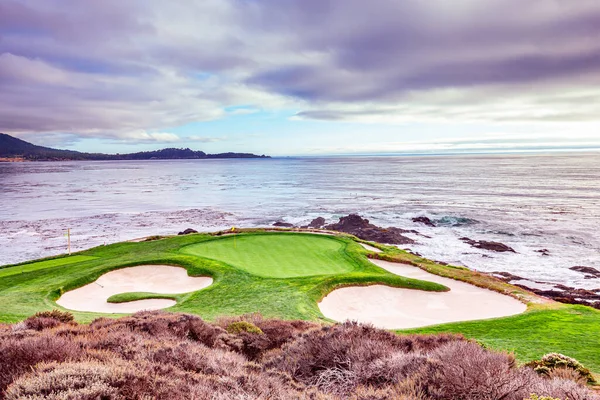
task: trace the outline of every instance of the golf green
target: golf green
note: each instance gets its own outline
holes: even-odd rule
[[[306,235],[279,235],[228,237],[188,246],[181,249],[183,253],[223,262],[257,276],[271,278],[290,278],[307,276],[340,274],[353,271],[353,264],[344,250],[345,244],[337,240],[326,236]]]

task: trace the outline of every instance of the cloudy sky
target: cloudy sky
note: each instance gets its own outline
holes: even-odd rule
[[[569,149],[600,147],[600,2],[594,0],[175,0],[0,0],[0,131],[39,144],[85,151],[125,152],[168,147],[189,147],[210,152],[247,151],[277,155],[311,155],[315,154],[525,150],[534,148]]]

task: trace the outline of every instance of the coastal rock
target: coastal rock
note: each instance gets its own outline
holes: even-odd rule
[[[580,272],[586,275],[584,278],[587,279],[591,279],[600,278],[600,270],[597,269],[592,267],[582,266],[574,266],[569,268],[571,270],[575,271]]]
[[[331,230],[334,230],[351,234],[361,239],[375,242],[391,244],[415,244],[414,240],[410,239],[402,234],[410,231],[408,231],[394,227],[384,228],[376,226],[370,223],[368,219],[365,219],[356,214],[351,214],[345,217],[341,217],[338,223],[328,225],[324,228]]]
[[[493,276],[506,282],[509,282],[515,280],[525,280],[525,278],[512,274],[508,272],[498,271],[496,271],[491,273]]]
[[[427,226],[434,227],[436,226],[431,219],[425,216],[421,216],[412,218],[413,223],[419,223],[423,224]]]
[[[178,233],[178,235],[185,235],[197,233],[199,232],[191,228],[188,228],[183,231]]]
[[[276,221],[278,222],[273,223],[273,226],[278,227],[284,227],[289,228],[294,227],[294,224],[289,223],[281,221]]]
[[[555,285],[553,290],[542,290],[520,284],[516,284],[514,285],[530,291],[540,296],[546,297],[559,302],[569,304],[577,304],[584,305],[600,309],[600,294],[595,291],[583,289],[578,289],[560,284]]]
[[[492,241],[488,241],[480,240],[481,241],[471,239],[466,237],[461,237],[460,240],[470,245],[475,248],[483,249],[498,252],[511,252],[516,253],[514,249],[502,243]]]
[[[313,219],[308,226],[310,228],[316,228],[316,229],[320,228],[324,226],[326,222],[324,218],[322,217],[316,217],[318,218]]]
[[[538,249],[540,250],[535,250],[535,252],[541,253],[542,256],[548,256],[550,255],[550,251],[547,249]]]

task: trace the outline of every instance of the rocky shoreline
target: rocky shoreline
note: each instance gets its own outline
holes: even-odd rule
[[[499,279],[516,286],[526,289],[536,294],[562,303],[571,304],[577,304],[589,306],[600,310],[600,288],[591,290],[576,288],[560,284],[555,284],[542,281],[535,281],[505,272],[495,272],[491,274]],[[591,267],[585,267],[596,271],[598,271]]]

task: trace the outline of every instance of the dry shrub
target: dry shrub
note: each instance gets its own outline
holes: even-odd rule
[[[421,377],[421,385],[429,397],[433,399],[446,399],[450,398],[492,400],[498,399],[515,400],[521,400],[531,393],[527,389],[536,377],[529,370],[517,369],[514,357],[510,354],[490,352],[486,350],[476,343],[464,341],[460,342],[449,343],[431,352],[429,356],[435,360],[436,364],[427,374]]]
[[[324,397],[313,391],[304,393],[286,382],[275,374],[265,374],[249,369],[240,374],[230,371],[222,371],[218,374],[199,374],[182,371],[168,364],[115,360],[105,363],[87,361],[70,363],[39,364],[32,373],[24,375],[9,387],[5,395],[8,400],[27,398],[32,400],[43,399],[124,399],[162,399],[179,400],[195,398],[200,399],[301,399],[319,399]]]
[[[264,319],[259,313],[254,313],[235,317],[222,317],[217,321],[217,325],[226,328],[231,335],[226,337],[222,334],[219,338],[220,347],[225,348],[229,347],[231,349],[242,353],[251,360],[255,361],[260,359],[267,351],[279,348],[284,344],[293,340],[301,333],[320,327],[320,325],[305,321],[286,321],[271,319]],[[259,335],[257,330],[250,329],[253,333],[245,329],[239,329],[239,327],[249,327],[248,323],[257,328],[263,333]]]
[[[242,355],[228,351],[217,349],[211,349],[199,343],[193,343],[186,342],[175,344],[163,344],[147,350],[143,355],[146,360],[161,364],[166,364],[175,366],[183,370],[201,373],[209,375],[242,375],[244,366],[247,361]]]
[[[64,312],[57,310],[50,311],[39,312],[23,321],[23,325],[17,328],[20,329],[22,328],[27,329],[31,329],[39,331],[46,329],[53,328],[62,324],[72,323],[74,319],[73,315],[68,312]]]
[[[551,379],[556,379],[569,380],[574,382],[582,386],[584,386],[588,383],[588,379],[580,374],[582,373],[575,370],[568,368],[553,368],[547,373],[547,377]]]
[[[127,370],[126,366],[112,363],[84,362],[77,363],[58,363],[40,364],[35,368],[35,372],[22,376],[11,385],[6,392],[6,400],[14,400],[26,398],[32,400],[44,399],[51,400],[72,400],[118,399],[123,397],[118,395],[119,387],[123,386]]]
[[[224,319],[213,325],[195,316],[160,312],[145,312],[118,319],[99,319],[88,325],[61,322],[55,326],[46,325],[45,315],[34,318],[44,327],[39,331],[0,325],[0,399],[191,399],[251,400],[256,399],[373,400],[394,399],[428,400],[447,399],[482,400],[489,399],[522,400],[534,393],[540,398],[545,397],[574,400],[598,399],[586,387],[574,381],[574,371],[556,369],[543,378],[528,368],[518,368],[511,355],[491,352],[459,336],[447,335],[415,335],[401,336],[366,325],[347,323],[325,327],[307,322],[267,320],[255,315]],[[241,331],[235,334],[228,333],[223,327],[242,320],[263,330],[263,335]]]
[[[557,378],[553,379],[537,378],[530,388],[530,393],[534,393],[542,397],[556,398],[566,400],[597,400],[600,398],[587,388],[569,379],[563,379]]]
[[[68,323],[74,321],[74,317],[72,313],[68,312],[65,312],[55,309],[51,311],[46,311],[38,312],[34,314],[33,318],[51,318],[63,323]]]
[[[37,363],[54,361],[61,362],[78,359],[83,353],[82,349],[74,342],[64,338],[53,335],[51,332],[45,331],[31,336],[15,335],[12,337],[4,338],[0,343],[0,393],[17,377],[27,371]]]
[[[280,350],[265,354],[264,365],[268,368],[274,368],[287,373],[299,382],[311,386],[315,386],[328,393],[349,394],[358,386],[378,386],[398,382],[403,376],[394,375],[404,370],[408,373],[420,368],[405,364],[408,359],[421,365],[422,359],[418,356],[400,360],[403,354],[435,348],[445,343],[464,340],[461,336],[441,335],[436,340],[420,335],[399,336],[387,331],[375,328],[370,325],[363,325],[353,322],[346,323],[311,331],[300,336],[296,340],[285,345]],[[389,368],[394,354],[398,356],[396,369]]]
[[[24,325],[26,329],[32,329],[37,331],[41,331],[41,330],[53,328],[61,325],[61,322],[57,320],[52,318],[40,317],[31,317],[24,321]]]

